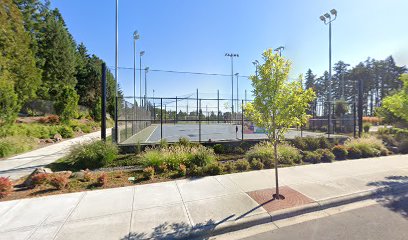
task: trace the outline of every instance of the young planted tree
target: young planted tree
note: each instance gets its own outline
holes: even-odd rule
[[[289,81],[289,73],[291,66],[290,61],[286,60],[278,54],[274,54],[271,48],[262,53],[264,63],[258,67],[258,74],[250,77],[253,88],[254,101],[245,105],[245,115],[258,126],[265,129],[269,140],[273,144],[274,150],[274,154],[276,186],[276,193],[273,198],[280,200],[278,178],[278,158],[277,153],[278,143],[284,139],[284,135],[290,127],[298,127],[306,123],[309,116],[306,113],[310,103],[315,99],[315,92],[310,88],[306,90],[302,89],[301,75],[298,80],[293,81]]]
[[[386,97],[383,101],[383,107],[397,117],[400,118],[406,122],[408,122],[408,74],[401,74],[400,79],[403,83],[403,88],[398,92],[393,95]]]

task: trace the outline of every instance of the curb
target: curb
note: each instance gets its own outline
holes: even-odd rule
[[[223,222],[194,229],[186,236],[184,236],[180,239],[188,239],[202,237],[213,237],[218,235],[236,231],[262,224],[271,223],[275,221],[294,217],[305,214],[310,213],[357,202],[370,199],[377,199],[386,194],[395,194],[408,191],[408,184],[405,185],[397,186],[390,188],[386,188],[386,187],[359,192],[341,196],[318,201],[297,207],[285,209],[265,214],[266,213],[251,216],[244,219],[240,223],[232,222]],[[222,223],[222,227],[218,225]]]

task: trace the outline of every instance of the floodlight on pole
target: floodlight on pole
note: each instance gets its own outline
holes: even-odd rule
[[[286,48],[282,46],[280,46],[277,48],[273,50],[280,53],[278,54],[281,56],[282,49],[283,50]]]
[[[258,70],[259,62],[260,61],[256,60],[252,62],[255,67],[255,71],[256,69],[255,73],[257,73],[255,75],[257,78],[258,74]]]
[[[329,83],[328,102],[328,137],[330,137],[332,123],[331,122],[331,118],[332,112],[331,114],[332,102],[332,78],[331,69],[332,71],[331,62],[331,51],[331,24],[337,17],[337,10],[333,9],[331,11],[330,9],[330,14],[328,13],[323,14],[325,15],[320,16],[320,20],[322,20],[323,21],[325,25],[329,25]],[[334,17],[333,19],[331,16],[332,14]]]
[[[233,62],[233,58],[235,57],[239,57],[239,54],[231,53],[225,53],[225,56],[230,57],[231,61],[231,72],[232,88],[232,95],[231,99],[232,103],[232,112],[231,116],[233,116],[234,110],[234,86],[233,81],[234,83],[234,77]]]
[[[139,31],[134,31],[133,36],[133,59],[133,89],[134,87],[133,95],[134,101],[133,103],[134,119],[136,119],[136,41],[141,38],[138,32]],[[134,123],[132,123],[132,133],[135,134],[135,130]]]
[[[114,129],[115,127],[115,134],[112,139],[113,141],[117,143],[119,142],[118,125],[118,0],[116,0],[115,17],[115,111],[114,115],[115,123]]]

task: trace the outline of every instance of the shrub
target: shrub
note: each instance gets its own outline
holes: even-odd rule
[[[239,171],[247,171],[249,169],[250,165],[248,161],[244,159],[239,159],[241,160],[237,160],[235,163],[235,168]]]
[[[337,145],[332,148],[333,155],[334,154],[336,158],[336,159],[341,160],[346,159],[347,155],[348,155],[348,151],[347,151],[346,147],[345,147],[341,145]]]
[[[54,105],[55,109],[57,113],[60,117],[62,122],[67,122],[71,119],[73,118],[77,118],[78,114],[78,107],[79,95],[77,94],[75,89],[71,86],[64,86],[62,90],[61,94],[58,96]]]
[[[36,146],[35,142],[36,140],[30,137],[12,136],[8,136],[10,137],[1,138],[0,141],[0,157],[5,157],[16,154],[24,152],[31,150]]]
[[[73,148],[67,157],[67,160],[73,164],[75,168],[84,169],[92,169],[99,168],[112,163],[114,159],[116,159],[118,155],[118,150],[117,146],[109,142],[99,141],[86,144],[77,146]]]
[[[31,178],[31,185],[30,187],[34,188],[36,187],[44,184],[47,183],[48,179],[48,174],[44,173],[38,173],[34,175]]]
[[[361,158],[362,154],[361,150],[355,147],[349,147],[347,148],[348,154],[348,158],[352,159],[356,159]]]
[[[173,145],[166,148],[151,148],[146,150],[141,156],[141,161],[142,165],[147,166],[152,166],[158,169],[162,164],[166,164],[169,169],[176,170],[180,164],[184,164],[188,167],[193,164],[201,167],[214,162],[215,160],[215,156],[213,150],[205,147],[201,145],[193,145],[187,146],[177,145]]]
[[[108,177],[106,173],[104,172],[100,174],[97,179],[97,185],[101,187],[104,186],[106,186],[108,181]]]
[[[363,125],[363,129],[365,133],[368,133],[370,128],[371,128],[372,125],[369,123],[364,123]]]
[[[199,167],[193,164],[193,165],[190,166],[188,170],[188,175],[192,176],[199,177],[204,175],[203,168],[201,167]]]
[[[162,163],[157,169],[155,168],[156,171],[162,173],[169,171],[168,170],[168,168],[166,164],[164,163]]]
[[[260,161],[257,159],[253,159],[250,164],[251,168],[255,170],[260,170],[264,168],[264,164]]]
[[[214,163],[212,163],[205,166],[203,168],[204,173],[208,175],[218,175],[222,173],[222,168],[220,164],[216,162]]]
[[[227,161],[229,162],[225,162],[223,165],[223,172],[231,173],[235,170],[235,166],[233,162],[231,161]]]
[[[319,137],[318,140],[319,144],[319,148],[324,149],[328,149],[332,147],[332,145],[326,137]]]
[[[405,140],[401,142],[398,147],[398,151],[403,154],[408,154],[408,140]]]
[[[221,144],[215,144],[213,147],[215,153],[217,154],[221,154],[225,153],[225,149],[223,145]]]
[[[323,137],[318,138],[308,137],[302,137],[304,138],[299,137],[295,137],[295,138],[292,142],[293,145],[299,149],[306,151],[314,151],[320,148],[326,148],[330,145],[327,139]]]
[[[273,145],[269,142],[265,141],[257,144],[251,148],[247,152],[245,156],[248,161],[250,162],[254,159],[257,159],[263,162],[264,161],[267,159],[272,159],[274,158],[274,154]]]
[[[178,144],[184,146],[190,146],[190,142],[188,138],[184,137],[180,137],[178,141]]]
[[[60,122],[60,119],[58,115],[48,115],[50,116],[43,117],[38,120],[38,122],[45,124],[44,123],[56,124]]]
[[[297,148],[294,147],[286,144],[280,144],[278,147],[278,162],[281,164],[289,165],[293,165],[295,163],[299,164],[302,160],[302,156]]]
[[[317,152],[305,151],[304,154],[303,160],[304,162],[313,163],[319,163],[321,162],[321,158],[322,156]]]
[[[0,199],[5,197],[7,196],[11,193],[13,189],[13,185],[9,178],[4,177],[0,177]]]
[[[161,139],[159,143],[160,148],[167,148],[169,145],[167,140],[165,139]]]
[[[143,176],[145,179],[149,179],[149,180],[153,178],[155,174],[155,171],[153,167],[147,167],[143,169]]]
[[[315,151],[321,156],[321,161],[324,162],[331,162],[335,159],[335,155],[328,149],[319,149]]]
[[[65,189],[69,181],[68,176],[67,176],[63,174],[57,174],[53,177],[52,177],[49,183],[54,187],[59,190],[61,190]]]
[[[92,177],[92,174],[88,169],[84,171],[84,175],[83,180],[87,182],[91,181]]]
[[[180,163],[178,170],[178,176],[185,177],[183,176],[187,176],[186,175],[187,170],[185,165],[181,164]]]
[[[354,139],[350,139],[346,141],[344,145],[349,148],[354,147],[360,150],[362,155],[360,156],[365,157],[370,157],[379,156],[383,154],[384,155],[388,154],[388,151],[382,142],[383,141],[374,137],[364,137],[362,138]]]
[[[63,125],[64,126],[60,126],[58,132],[63,138],[71,138],[75,136],[74,132],[71,127]]]
[[[274,163],[272,159],[267,159],[263,161],[264,167],[265,168],[269,169],[274,167]]]

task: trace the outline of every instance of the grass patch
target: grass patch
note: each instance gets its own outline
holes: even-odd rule
[[[15,136],[11,136],[9,137],[1,138],[0,141],[0,157],[6,157],[17,154],[25,152],[34,149],[37,144],[37,139],[31,137]]]

